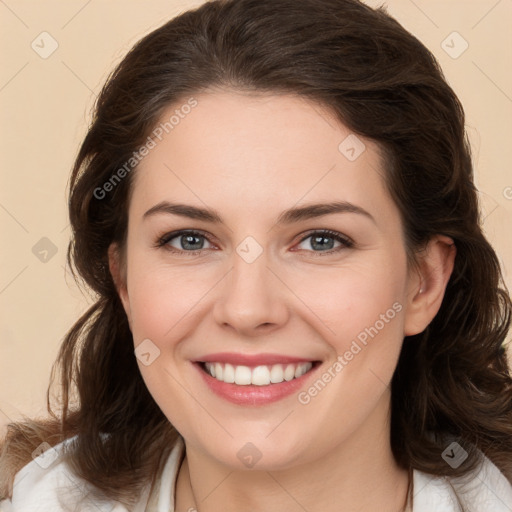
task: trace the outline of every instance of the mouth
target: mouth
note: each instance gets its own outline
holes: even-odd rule
[[[264,406],[290,396],[300,391],[312,377],[316,369],[321,365],[323,361],[269,354],[246,355],[227,353],[219,353],[206,356],[198,360],[192,361],[203,381],[209,390],[219,397],[237,405],[248,406]]]
[[[218,381],[229,384],[234,384],[238,386],[269,386],[283,383],[298,379],[312,370],[317,365],[321,363],[318,361],[309,361],[307,362],[252,366],[240,365],[235,365],[223,362],[199,362],[201,369],[206,373]]]

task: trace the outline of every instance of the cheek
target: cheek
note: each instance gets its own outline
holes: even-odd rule
[[[380,401],[392,378],[399,356],[403,339],[405,290],[407,281],[406,263],[401,254],[394,254],[376,261],[372,258],[360,263],[337,269],[324,278],[310,274],[304,275],[296,294],[307,298],[307,305],[319,317],[316,321],[317,331],[322,332],[324,342],[329,345],[331,355],[323,370],[309,387],[301,390],[298,400],[310,414],[305,416],[304,427],[313,430],[321,423],[333,438],[339,435],[339,425],[344,424],[348,430],[363,422]]]
[[[397,260],[393,266],[389,257],[386,262],[376,262],[369,258],[367,262],[349,265],[342,267],[306,272],[297,272],[295,276],[289,275],[287,283],[292,283],[294,291],[304,304],[303,310],[307,315],[306,322],[315,324],[318,330],[338,353],[348,350],[351,341],[359,337],[363,342],[368,329],[374,326],[380,331],[399,333],[399,341],[402,331],[402,317],[401,312],[404,307],[406,280],[405,267]]]
[[[179,339],[181,333],[185,332],[190,317],[201,308],[201,300],[211,287],[207,275],[199,279],[198,274],[191,268],[175,267],[158,264],[152,264],[150,258],[134,258],[128,271],[128,290],[132,319],[132,328],[135,344],[146,338],[157,341]]]
[[[330,346],[331,356],[316,379],[300,392],[297,400],[303,407],[303,428],[314,432],[321,424],[326,438],[336,439],[340,436],[347,436],[365,422],[386,396],[400,353],[403,337],[404,292],[406,281],[405,273],[386,266],[371,265],[366,267],[351,267],[349,271],[336,273],[337,278],[326,279],[318,283],[321,293],[308,294],[308,304],[330,329],[323,329],[324,341]],[[307,278],[302,284],[304,293],[312,284]],[[395,269],[404,268],[396,263]]]

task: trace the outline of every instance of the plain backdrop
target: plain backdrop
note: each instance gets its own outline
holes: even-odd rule
[[[0,222],[2,237],[0,268],[0,429],[23,415],[36,416],[45,414],[47,388],[52,364],[64,335],[92,299],[79,291],[66,268],[65,258],[69,234],[66,205],[68,176],[79,145],[86,132],[93,102],[108,74],[137,40],[175,15],[203,1],[151,0],[84,0],[40,1],[0,0],[0,37],[3,59],[0,74],[1,135],[0,140]],[[386,2],[367,0],[372,7],[385,3],[390,13],[429,48],[437,57],[449,82],[463,103],[467,117],[467,128],[474,154],[477,186],[480,190],[485,230],[502,262],[508,287],[512,290],[512,244],[510,227],[512,218],[512,76],[510,64],[512,51],[512,0],[390,0]]]

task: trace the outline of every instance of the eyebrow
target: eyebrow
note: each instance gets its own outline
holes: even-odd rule
[[[345,201],[337,201],[335,202],[309,204],[304,206],[291,208],[282,212],[278,217],[277,224],[289,224],[330,214],[343,213],[355,213],[367,217],[376,224],[375,218],[367,211],[361,207]],[[219,213],[212,209],[176,203],[171,203],[167,201],[162,201],[144,213],[143,218],[146,219],[157,214],[171,214],[212,223],[218,223],[222,225],[223,221]]]

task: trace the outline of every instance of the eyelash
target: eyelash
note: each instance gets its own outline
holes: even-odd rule
[[[183,255],[198,255],[207,249],[203,249],[192,251],[181,250],[167,245],[171,240],[184,235],[189,235],[202,237],[206,239],[209,243],[213,244],[213,243],[204,232],[197,230],[181,230],[165,234],[156,241],[155,246],[157,248],[162,248],[176,254]],[[307,251],[319,256],[333,254],[345,249],[353,247],[354,243],[351,239],[340,233],[335,231],[324,229],[326,230],[318,230],[309,232],[299,240],[298,245],[314,235],[321,236],[325,236],[333,239],[341,243],[342,245],[336,248],[325,251]]]

